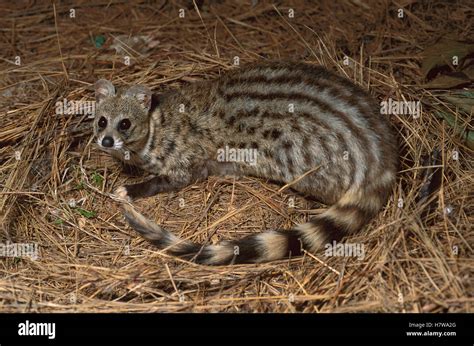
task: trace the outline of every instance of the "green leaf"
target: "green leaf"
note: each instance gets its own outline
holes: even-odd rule
[[[89,219],[90,218],[92,218],[96,216],[96,212],[92,211],[90,211],[80,208],[75,209],[83,216]]]
[[[92,181],[93,179],[94,184],[100,187],[102,186],[104,178],[99,174],[95,172],[94,172],[91,177]]]
[[[460,97],[463,95],[458,95],[454,94],[457,96],[446,96],[440,97],[443,99],[450,102],[461,110],[466,112],[469,114],[474,113],[474,97]]]
[[[467,90],[458,92],[465,97],[472,98],[474,99],[474,90],[472,89]]]
[[[106,40],[105,36],[101,35],[99,35],[94,37],[94,44],[96,48],[101,48],[105,42]]]
[[[63,220],[58,218],[58,220],[57,218],[54,222],[55,225],[60,225],[64,223],[64,221]]]

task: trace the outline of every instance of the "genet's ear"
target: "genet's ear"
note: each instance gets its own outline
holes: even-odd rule
[[[97,80],[94,85],[95,93],[96,103],[99,104],[106,98],[115,95],[115,88],[113,85],[110,81],[103,79]]]
[[[138,85],[137,86],[133,86],[128,89],[125,93],[125,96],[129,97],[133,97],[137,99],[145,110],[149,111],[151,107],[152,95],[152,93],[150,89],[144,86]]]

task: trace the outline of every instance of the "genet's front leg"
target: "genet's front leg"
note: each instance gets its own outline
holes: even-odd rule
[[[190,184],[191,182],[186,180],[176,181],[171,180],[168,176],[157,176],[145,181],[136,184],[126,185],[122,187],[126,190],[126,195],[133,200],[141,198],[151,197],[159,193],[166,192],[176,191],[181,189]]]
[[[198,169],[192,170],[188,174],[173,176],[160,175],[140,183],[121,186],[113,193],[123,199],[132,200],[154,196],[159,193],[175,191],[178,191],[189,185],[203,180],[207,178],[208,174],[207,168],[202,168]]]

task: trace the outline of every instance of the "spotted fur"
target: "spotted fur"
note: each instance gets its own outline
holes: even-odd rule
[[[246,175],[266,178],[286,184],[294,182],[292,188],[304,194],[312,196],[329,205],[328,209],[306,223],[289,230],[272,230],[233,241],[224,241],[216,245],[201,245],[179,238],[137,212],[131,204],[124,203],[125,216],[131,226],[150,242],[172,254],[204,264],[256,263],[301,255],[303,249],[310,252],[317,252],[327,243],[357,232],[384,206],[394,183],[397,166],[397,146],[393,131],[378,110],[378,106],[369,94],[349,81],[321,67],[302,63],[265,63],[246,66],[229,72],[215,80],[195,83],[159,96],[153,96],[149,89],[136,86],[124,92],[115,94],[115,89],[110,82],[102,80],[95,84],[98,103],[94,128],[100,145],[105,136],[114,136],[114,147],[107,150],[122,159],[128,151],[130,162],[151,173],[154,177],[142,183],[123,187],[120,191],[122,197],[131,200],[164,192],[178,190],[192,183],[205,179],[210,175]],[[257,150],[258,160],[254,166],[244,162],[221,162],[217,160],[219,149],[226,147]],[[116,130],[124,118],[131,119],[134,128],[127,131]],[[100,129],[97,124],[101,118],[106,118],[108,126]],[[115,148],[116,140],[121,148]]]

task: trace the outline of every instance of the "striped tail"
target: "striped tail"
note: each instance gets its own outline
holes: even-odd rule
[[[221,265],[251,263],[258,263],[299,256],[304,250],[313,253],[324,248],[325,244],[342,239],[344,236],[355,233],[375,215],[385,202],[385,196],[372,194],[372,198],[363,195],[358,191],[346,193],[338,202],[321,214],[313,218],[308,222],[289,230],[274,230],[251,235],[238,240],[224,241],[214,245],[201,245],[178,237],[140,214],[128,203],[123,204],[125,218],[131,226],[144,238],[160,249],[164,249],[168,253],[197,263],[211,265]]]

